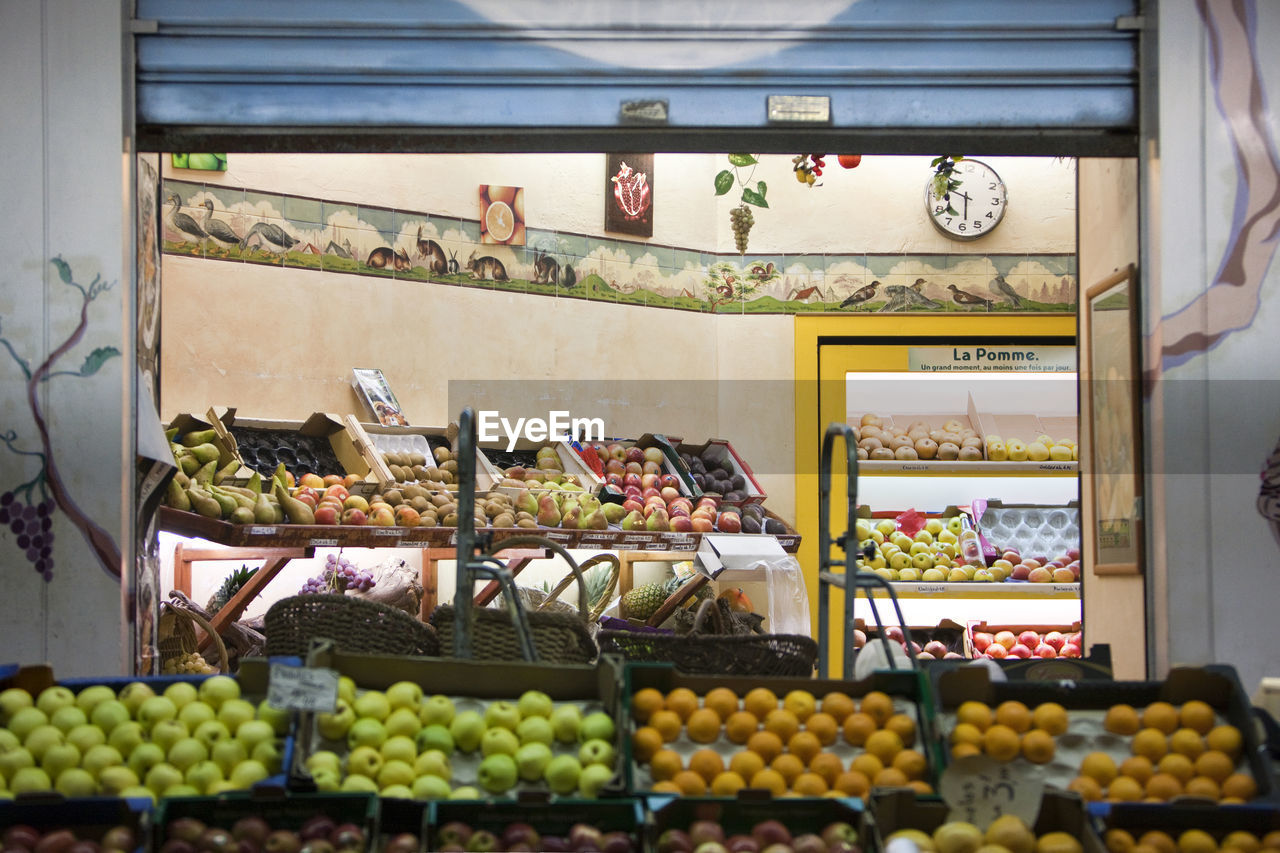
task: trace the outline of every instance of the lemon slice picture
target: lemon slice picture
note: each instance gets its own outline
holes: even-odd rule
[[[515,225],[514,214],[510,206],[504,201],[494,201],[488,207],[485,213],[485,226],[490,236],[495,242],[504,243],[513,236]]]

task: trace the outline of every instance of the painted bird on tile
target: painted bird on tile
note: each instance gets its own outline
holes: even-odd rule
[[[917,278],[915,282],[910,287],[917,293],[923,295],[923,291],[924,285],[928,282],[922,278]]]
[[[1004,278],[1003,276],[997,275],[989,286],[992,292],[1003,297],[1008,301],[1016,308],[1022,308],[1024,300]]]
[[[982,306],[989,311],[992,305],[992,301],[968,292],[959,289],[953,283],[946,286],[952,292],[952,300],[955,304],[963,306]]]
[[[206,199],[203,203],[206,212],[203,218],[203,227],[207,234],[219,243],[228,246],[239,244],[241,238],[225,221],[213,219],[214,202],[210,199]]]
[[[167,195],[166,203],[172,205],[172,209],[169,214],[169,222],[173,229],[188,238],[200,244],[204,243],[209,236],[191,216],[181,212],[181,200],[177,194],[172,192]]]
[[[291,236],[280,227],[271,223],[257,222],[239,243],[242,250],[247,246],[255,235],[259,237],[259,245],[264,241],[270,244],[273,250],[277,250],[283,253],[298,244],[299,240]]]
[[[868,285],[864,286],[847,297],[840,303],[839,308],[855,307],[860,304],[866,302],[875,296],[877,289],[881,283],[877,280]]]
[[[914,291],[910,287],[898,285],[888,285],[885,290],[890,299],[879,311],[884,312],[893,312],[909,310],[936,310],[942,307],[939,303]]]

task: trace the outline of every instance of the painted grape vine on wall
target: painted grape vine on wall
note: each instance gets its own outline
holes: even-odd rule
[[[23,373],[27,400],[38,437],[39,449],[28,449],[17,430],[8,427],[0,436],[7,449],[16,455],[39,458],[39,471],[30,480],[8,487],[0,496],[0,522],[8,527],[16,546],[46,582],[52,581],[54,564],[52,548],[54,532],[53,514],[59,510],[78,528],[103,570],[113,579],[120,580],[121,557],[118,545],[108,532],[90,518],[72,498],[57,466],[40,394],[41,387],[52,380],[65,377],[88,378],[97,373],[105,363],[121,354],[114,346],[98,347],[89,352],[76,369],[54,369],[82,339],[89,326],[89,306],[100,296],[115,285],[96,274],[88,286],[76,281],[69,265],[59,256],[50,261],[62,282],[79,293],[80,302],[78,323],[65,340],[54,349],[43,362],[33,368],[3,333],[3,324],[0,320],[0,342]]]

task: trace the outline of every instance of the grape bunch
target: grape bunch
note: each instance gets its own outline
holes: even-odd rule
[[[7,524],[10,530],[16,537],[16,544],[46,582],[51,581],[53,568],[52,547],[54,536],[52,524],[52,514],[57,505],[52,498],[46,498],[35,504],[21,502],[12,491],[6,491],[0,498],[0,524]]]
[[[748,235],[754,223],[754,219],[751,209],[744,203],[730,210],[731,227],[733,232],[736,247],[741,254],[745,254],[748,246]]]
[[[214,674],[219,671],[208,663],[206,659],[198,652],[192,652],[181,655],[181,657],[168,660],[163,665],[162,674],[168,675],[179,674]]]
[[[358,568],[344,556],[332,553],[327,556],[324,567],[319,575],[306,580],[299,594],[342,594],[349,589],[362,592],[372,589],[375,585],[372,570]]]

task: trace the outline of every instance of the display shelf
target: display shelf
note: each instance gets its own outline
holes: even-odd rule
[[[950,583],[902,582],[891,582],[895,594],[900,599],[925,598],[1022,600],[1061,599],[1080,599],[1080,583],[1021,583],[1011,582],[989,583],[961,582]],[[878,588],[875,592],[877,598],[888,598],[888,593]]]
[[[859,465],[859,475],[872,477],[893,476],[926,476],[949,477],[953,476],[1026,477],[1075,477],[1079,472],[1079,464],[1075,461],[1006,462],[976,461],[918,461],[860,460]]]

